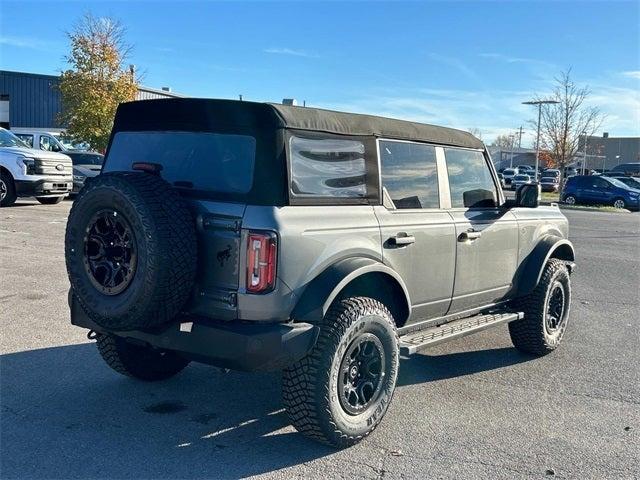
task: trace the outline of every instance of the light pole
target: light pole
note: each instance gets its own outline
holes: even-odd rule
[[[587,159],[587,132],[585,131],[583,132],[584,136],[584,151],[583,160],[582,171],[582,175],[586,175],[585,174]]]
[[[531,101],[521,102],[526,105],[537,105],[538,107],[537,137],[536,138],[536,150],[535,173],[535,181],[537,182],[538,178],[539,158],[540,131],[541,127],[541,113],[542,105],[549,104],[557,104],[561,102],[553,100],[533,100]]]

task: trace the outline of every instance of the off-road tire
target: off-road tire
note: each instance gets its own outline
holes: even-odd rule
[[[3,170],[0,170],[0,180],[4,186],[5,192],[5,196],[0,201],[0,207],[5,207],[12,206],[15,202],[17,197],[15,189],[15,185],[12,176],[8,173]]]
[[[46,205],[51,205],[61,203],[64,198],[64,196],[58,196],[56,197],[36,197],[36,200],[40,203]]]
[[[194,286],[196,270],[197,246],[194,220],[184,201],[171,185],[156,175],[139,172],[112,172],[99,175],[86,184],[75,200],[68,219],[65,241],[65,252],[67,271],[74,294],[86,314],[97,324],[110,331],[143,330],[165,324],[174,319],[189,299]],[[86,242],[90,226],[95,216],[105,212],[114,212],[130,226],[136,255],[135,265],[131,270],[128,282],[121,285],[122,291],[109,292],[97,285],[95,276],[91,278]]]
[[[120,374],[146,381],[153,381],[164,380],[172,377],[184,369],[191,362],[172,351],[161,351],[149,347],[133,344],[120,337],[107,334],[97,334],[96,339],[99,353],[108,366]]]
[[[566,264],[560,259],[550,259],[546,264],[539,283],[531,294],[515,300],[512,305],[514,309],[524,312],[524,318],[513,322],[509,323],[509,331],[512,342],[518,350],[538,356],[543,356],[553,351],[559,346],[566,330],[570,313],[571,293],[570,277]],[[550,331],[547,325],[547,310],[552,290],[559,283],[564,291],[564,308],[561,322],[558,328]]]
[[[382,420],[394,393],[399,365],[399,342],[393,317],[387,308],[376,300],[365,297],[352,297],[336,301],[322,320],[318,339],[310,354],[283,372],[283,402],[291,422],[298,431],[315,440],[335,447],[342,448],[355,444],[371,433]],[[373,334],[384,348],[384,373],[381,377],[379,393],[371,397],[371,403],[358,415],[349,414],[342,405],[338,388],[340,372],[343,361],[351,346],[366,336]]]

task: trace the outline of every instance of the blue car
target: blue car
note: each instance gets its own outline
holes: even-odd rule
[[[637,211],[640,207],[640,190],[631,188],[626,185],[622,182],[616,179],[603,176],[574,176],[568,178],[562,194],[562,201],[570,205],[577,204],[588,204],[611,205],[617,208],[624,208]]]

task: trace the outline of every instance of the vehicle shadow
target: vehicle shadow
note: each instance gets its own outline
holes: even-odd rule
[[[144,383],[118,375],[103,364],[93,344],[81,344],[0,355],[0,433],[2,478],[240,478],[265,473],[300,464],[335,453],[333,449],[312,442],[293,430],[280,404],[280,374],[225,373],[207,366],[193,364],[178,376],[165,382]],[[483,351],[430,356],[419,355],[401,363],[399,385],[436,381],[493,369],[528,360],[513,349],[505,348]]]
[[[421,354],[413,356],[407,361],[402,362],[398,380],[398,386],[418,384],[454,378],[497,369],[533,360],[534,357],[524,354],[512,347],[500,348],[433,355],[429,354]]]

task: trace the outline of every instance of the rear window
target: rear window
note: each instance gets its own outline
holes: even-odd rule
[[[224,134],[201,132],[154,132],[118,132],[114,137],[108,153],[104,171],[130,171],[133,163],[140,162],[156,163],[162,165],[161,177],[169,182],[180,187],[225,193],[246,193],[252,188],[256,146],[256,141],[254,137],[246,135]]]
[[[508,175],[513,175],[515,172],[515,170],[511,169],[505,169],[503,172],[503,174]]]
[[[527,175],[516,175],[514,178],[514,180],[519,181],[527,181],[531,178]]]

